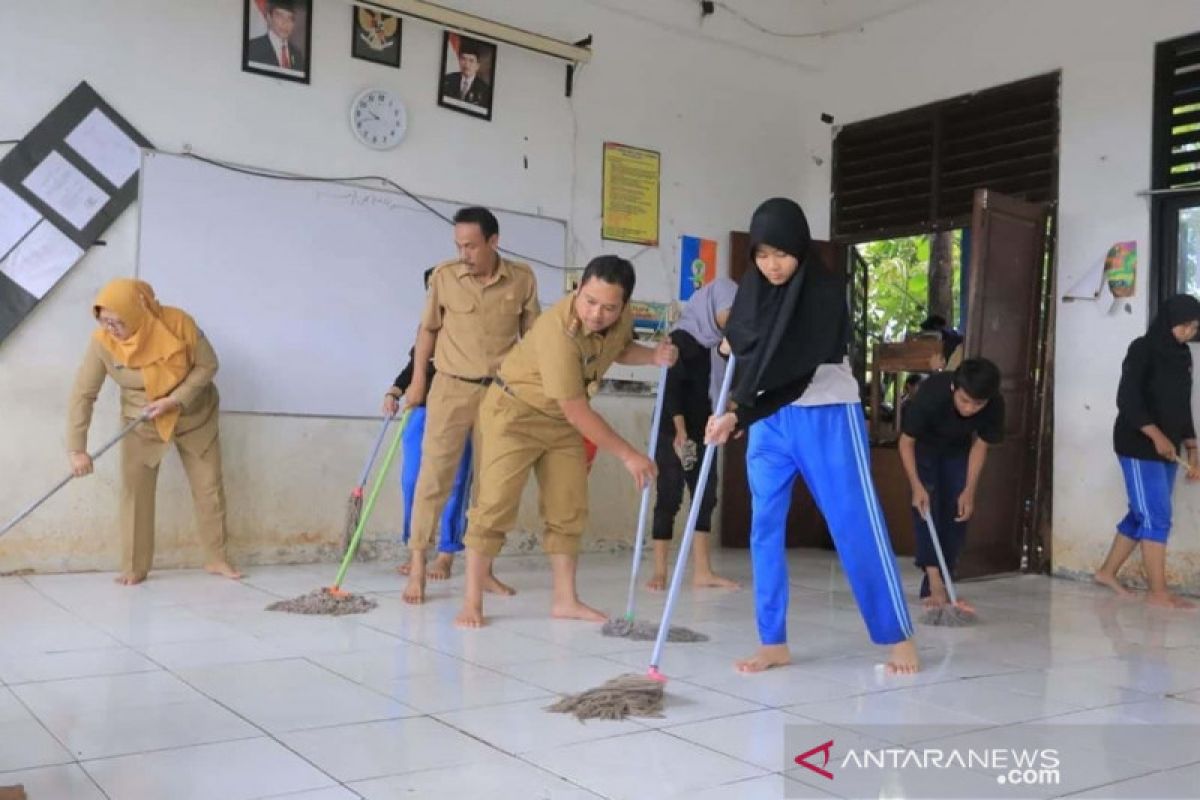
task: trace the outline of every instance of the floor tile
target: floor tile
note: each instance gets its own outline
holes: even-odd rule
[[[334,786],[336,781],[278,743],[265,738],[196,746],[87,762],[82,766],[112,800],[247,800]]]
[[[414,718],[326,728],[283,734],[279,738],[284,744],[339,781],[348,782],[401,774],[421,770],[483,762],[501,755],[498,751],[436,720],[428,718]]]
[[[529,761],[613,800],[642,800],[648,796],[665,796],[714,787],[726,783],[761,775],[766,771],[658,731],[648,732],[584,743],[528,754]]]
[[[601,796],[588,791],[554,774],[513,758],[503,757],[498,759],[446,768],[419,771],[403,775],[352,783],[347,785],[367,800],[459,800],[463,798],[496,797],[500,786],[504,797],[544,800],[599,800]]]
[[[542,699],[439,714],[436,718],[455,728],[481,740],[492,742],[508,753],[517,754],[641,731],[645,728],[631,721],[590,720],[583,723],[570,714],[552,713],[545,710],[549,700]]]

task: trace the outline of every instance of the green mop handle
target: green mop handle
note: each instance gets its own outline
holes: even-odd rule
[[[926,510],[923,515],[939,564],[951,605],[957,604],[956,592],[950,574],[938,537],[937,532],[930,513]]]
[[[339,589],[357,550],[361,537],[398,450],[401,444],[403,435],[409,416],[410,409],[406,407],[402,413],[399,425],[392,441],[386,453],[382,467],[377,476],[369,494],[350,543],[344,556],[332,587],[334,589]]]

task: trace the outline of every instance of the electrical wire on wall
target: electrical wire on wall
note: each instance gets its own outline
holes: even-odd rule
[[[712,7],[720,8],[746,25],[763,34],[776,37],[794,39],[821,38],[854,31],[871,22],[909,10],[921,4],[926,0],[917,0],[888,9],[856,21],[825,30],[808,32],[783,32],[772,29],[758,22],[725,0],[707,0],[701,3],[702,13],[706,16],[712,13]]]
[[[155,151],[194,159],[216,167],[238,173],[276,180],[300,182],[341,184],[358,184],[370,181],[375,181],[390,187],[414,201],[426,211],[452,226],[454,225],[453,219],[439,211],[423,199],[392,179],[377,175],[371,175],[340,177],[324,177],[282,174],[270,171],[234,165],[187,150],[183,152]],[[513,258],[561,271],[571,271],[572,268],[559,264],[552,264],[537,258],[499,247],[498,251]]]

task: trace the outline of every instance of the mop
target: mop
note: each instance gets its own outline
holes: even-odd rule
[[[620,720],[629,716],[646,717],[663,717],[664,687],[667,679],[659,669],[672,613],[682,584],[682,578],[699,516],[700,506],[717,448],[716,444],[708,444],[705,448],[695,494],[693,495],[688,517],[647,673],[643,675],[628,673],[608,681],[602,685],[578,694],[565,696],[545,710],[553,712],[574,714],[581,722],[590,719],[605,719]],[[715,408],[723,410],[726,406],[735,367],[735,358],[731,355]]]
[[[359,545],[365,527],[373,511],[378,497],[401,443],[410,411],[406,408],[403,412],[395,435],[386,453],[382,467],[375,480],[332,585],[292,599],[278,601],[268,606],[266,610],[303,614],[339,616],[370,611],[377,606],[377,602],[371,598],[346,592],[341,586]]]
[[[928,625],[950,627],[960,627],[972,625],[978,620],[975,611],[958,599],[931,515],[926,510],[923,515],[935,551],[949,598],[949,604],[929,609],[922,615],[921,622]]]
[[[604,636],[631,639],[637,641],[649,641],[657,638],[658,626],[650,622],[635,620],[634,610],[637,591],[638,574],[644,542],[650,502],[651,484],[647,483],[642,491],[627,600],[627,609],[624,617],[609,619],[600,630]],[[658,436],[664,405],[668,367],[661,367],[657,395],[651,422],[647,456],[653,461],[656,455]],[[709,640],[706,635],[680,627],[672,627],[668,633],[668,640],[674,642],[696,642]]]
[[[347,549],[359,522],[363,504],[365,488],[371,471],[378,456],[388,428],[393,418],[391,415],[385,415],[380,429],[368,459],[361,474],[359,481],[350,494],[347,509],[346,523],[343,531],[342,546],[343,552]]]
[[[55,494],[75,477],[73,473],[69,474],[43,495],[20,512],[0,530],[0,537],[7,533]],[[128,424],[116,435],[90,456],[93,462],[99,458],[148,418],[143,414]]]

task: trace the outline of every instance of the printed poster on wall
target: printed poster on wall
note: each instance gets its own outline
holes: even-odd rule
[[[602,222],[602,239],[654,246],[658,246],[661,156],[658,152],[610,142],[605,142],[603,152]]]
[[[699,289],[713,281],[717,274],[717,241],[689,236],[682,236],[680,246],[680,302],[686,302]]]
[[[670,325],[671,311],[670,304],[666,303],[634,300],[629,303],[631,314],[633,318],[634,333],[637,338],[648,339],[665,335]]]

